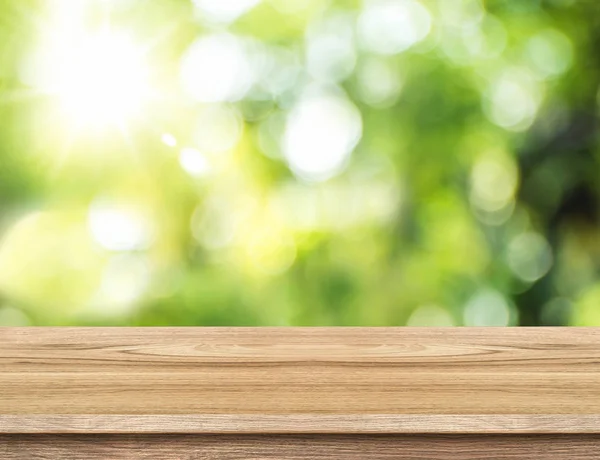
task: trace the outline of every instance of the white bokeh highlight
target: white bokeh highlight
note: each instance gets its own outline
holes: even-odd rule
[[[465,326],[508,326],[511,322],[511,309],[505,298],[497,291],[490,289],[485,289],[475,294],[467,303],[463,312],[463,320]]]
[[[487,97],[484,109],[489,119],[495,124],[510,131],[523,131],[530,127],[535,119],[542,97],[541,91],[531,73],[524,69],[507,69],[494,80],[490,85],[487,92]]]
[[[403,79],[396,65],[385,58],[372,57],[365,60],[358,69],[357,74],[357,79],[359,96],[363,102],[374,107],[386,107],[395,103],[402,89]]]
[[[184,171],[194,177],[203,177],[210,173],[211,169],[211,166],[209,161],[205,154],[194,148],[187,147],[180,150],[179,161],[180,165]]]
[[[551,248],[549,244],[543,236],[534,232],[524,232],[513,238],[508,245],[507,256],[508,265],[515,275],[524,281],[529,282],[534,282],[546,275],[552,266],[553,262],[553,257]]]
[[[140,213],[133,209],[118,205],[114,205],[109,203],[98,202],[93,204],[90,208],[88,216],[88,225],[92,235],[96,241],[104,248],[111,251],[125,251],[145,249],[149,246],[152,240],[152,230],[147,220]]]
[[[488,212],[494,212],[506,207],[513,200],[518,183],[518,169],[514,164],[506,160],[502,161],[491,155],[485,155],[472,166],[471,179],[470,201],[478,209]]]
[[[193,3],[198,13],[201,18],[210,22],[223,23],[231,23],[252,9],[259,4],[261,0],[193,0]]]
[[[165,145],[169,147],[173,147],[177,146],[177,140],[172,134],[168,133],[164,133],[161,137],[161,140]]]
[[[354,37],[354,18],[348,14],[337,14],[323,20],[308,29],[306,43],[306,64],[308,72],[314,79],[332,82],[340,82],[351,75],[355,67],[357,58]]]
[[[150,285],[150,267],[145,258],[137,254],[118,254],[111,257],[107,263],[103,272],[100,285],[91,302],[91,309],[103,316],[125,315],[130,313],[131,309],[144,294]]]
[[[553,29],[546,29],[533,36],[528,42],[526,46],[526,52],[535,71],[543,78],[551,78],[556,77],[564,73],[571,67],[573,58],[573,46],[569,38],[560,31]]]
[[[230,102],[242,99],[253,85],[256,79],[256,69],[253,62],[251,43],[242,38],[231,34],[224,33],[204,36],[195,41],[182,57],[180,78],[183,89],[190,97],[199,102]]]
[[[428,35],[431,29],[431,16],[428,10],[419,2],[415,0],[370,0],[366,5],[358,20],[358,33],[361,44],[365,49],[379,54],[388,55],[400,53],[407,50],[421,41]]]
[[[344,168],[352,152],[362,135],[362,121],[360,112],[353,103],[341,93],[320,91],[309,91],[298,102],[289,113],[283,139],[283,152],[289,166],[296,176],[309,181],[320,181],[328,179],[340,173]]]

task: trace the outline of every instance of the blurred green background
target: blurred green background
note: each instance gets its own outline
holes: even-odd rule
[[[496,325],[600,325],[600,202],[598,116],[600,105],[600,2],[593,0],[75,0],[5,0],[0,3],[0,325]]]

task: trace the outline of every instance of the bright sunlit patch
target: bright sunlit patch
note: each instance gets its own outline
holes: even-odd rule
[[[353,18],[347,14],[337,14],[312,25],[307,32],[306,50],[307,68],[310,75],[316,79],[333,82],[339,82],[350,76],[355,66],[357,58],[354,45]]]
[[[142,108],[149,95],[148,74],[142,53],[127,36],[104,32],[97,35],[88,37],[76,44],[72,44],[72,48],[63,53],[62,58],[56,64],[58,68],[55,91],[67,116],[80,125],[95,125],[120,124],[136,115]]]
[[[168,133],[164,133],[161,137],[162,142],[166,145],[170,147],[174,147],[177,146],[177,140],[172,134]]]
[[[506,47],[508,38],[506,29],[503,22],[491,14],[487,14],[475,24],[457,24],[447,25],[443,30],[443,35],[439,44],[442,51],[450,60],[459,65],[468,65],[476,62],[482,59],[494,59],[501,55]]]
[[[148,247],[152,239],[152,232],[148,223],[141,214],[133,210],[120,206],[116,206],[106,203],[99,202],[93,204],[90,209],[88,218],[88,222],[91,233],[95,240],[103,247],[108,250],[117,251],[139,250]]]
[[[230,197],[217,195],[209,197],[203,205],[197,207],[193,214],[190,224],[193,235],[200,245],[211,250],[217,250],[226,248],[231,246],[238,232],[248,217],[256,208],[255,200],[250,196],[243,195],[239,196],[239,202],[233,202]]]
[[[398,69],[390,62],[384,58],[370,57],[363,62],[357,73],[359,95],[364,102],[375,107],[383,107],[391,105],[395,102],[398,97],[402,87],[403,79],[400,75]]]
[[[303,184],[295,182],[289,182],[280,187],[272,197],[271,206],[276,210],[287,227],[301,232],[310,231],[336,231],[354,228],[368,223],[376,225],[385,224],[391,220],[401,205],[400,191],[396,183],[367,181],[351,184],[343,184],[332,182],[321,184]]]
[[[551,78],[560,75],[569,69],[572,64],[573,56],[573,46],[569,38],[559,31],[551,29],[540,32],[529,40],[526,47],[526,51],[530,61],[536,72],[543,78]]]
[[[186,172],[195,177],[199,177],[207,175],[210,171],[211,167],[206,156],[196,149],[187,147],[182,149],[179,156],[179,161],[181,166]]]
[[[457,28],[468,28],[477,25],[484,18],[485,10],[481,0],[457,0],[452,2],[439,1],[439,5],[442,20],[445,25]]]
[[[274,96],[280,96],[293,89],[296,85],[302,72],[301,58],[297,50],[293,50],[280,46],[271,46],[266,49],[265,56],[266,64],[264,70],[260,76],[260,88]]]
[[[467,303],[464,309],[464,326],[507,326],[511,324],[511,308],[503,296],[497,291],[490,289],[485,289],[475,294]]]
[[[523,131],[530,127],[534,120],[543,96],[541,89],[535,82],[532,74],[525,69],[513,68],[506,70],[495,79],[490,86],[487,93],[487,99],[484,103],[484,110],[489,119],[495,124],[511,131]]]
[[[106,316],[111,315],[125,315],[131,312],[137,301],[149,287],[150,281],[150,267],[147,260],[141,255],[135,254],[118,254],[110,258],[103,272],[99,288],[90,302],[91,309],[97,314]]]
[[[181,81],[183,89],[190,97],[199,102],[214,102],[237,101],[243,98],[249,90],[254,82],[256,73],[252,56],[250,43],[241,37],[229,34],[217,34],[204,36],[195,41],[186,52],[181,61]]]
[[[310,181],[320,181],[329,179],[342,171],[353,150],[362,136],[362,119],[359,110],[342,94],[323,92],[314,92],[304,96],[289,115],[283,141],[283,152],[290,167],[297,176]]]
[[[553,262],[553,257],[551,247],[543,236],[534,232],[527,232],[516,236],[511,240],[507,250],[507,259],[509,267],[518,277],[527,282],[534,282],[546,275],[552,266]]]
[[[420,42],[429,34],[431,27],[431,16],[428,10],[419,2],[412,0],[399,1],[387,0],[372,0],[367,3],[358,21],[358,34],[363,46],[367,49],[376,53],[387,55],[403,52]]]
[[[227,23],[234,21],[239,17],[256,6],[261,0],[193,0],[193,2],[203,19],[207,19],[212,22]]]
[[[492,154],[482,156],[474,165],[471,175],[471,186],[470,201],[476,208],[488,212],[493,212],[505,208],[513,199],[518,183],[518,171],[516,166],[508,156],[504,157],[499,154],[497,157]]]

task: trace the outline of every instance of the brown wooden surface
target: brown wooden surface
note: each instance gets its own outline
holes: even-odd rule
[[[353,436],[318,435],[288,436],[266,435],[259,436],[193,435],[0,435],[0,458],[7,460],[67,459],[72,460],[131,460],[144,459],[177,460],[376,460],[384,459],[407,460],[491,460],[591,460],[600,458],[600,435],[568,435],[488,436],[467,435],[443,436],[403,435]]]
[[[143,431],[144,416],[160,415],[164,418],[146,419],[161,431],[222,432],[279,432],[328,432],[344,431],[391,432],[600,432],[600,329],[588,328],[257,328],[0,328],[0,432],[34,431],[45,423],[48,431]],[[121,420],[101,417],[122,415]]]
[[[467,433],[476,434],[510,433],[514,434],[541,433],[600,433],[600,415],[521,415],[515,414],[493,415],[479,415],[359,414],[326,415],[316,414],[268,415],[216,415],[212,414],[192,415],[95,415],[0,415],[0,433],[200,433],[256,434],[261,433],[285,434],[297,433],[330,434],[348,433],[361,434],[389,433],[418,434],[430,433],[449,434]]]

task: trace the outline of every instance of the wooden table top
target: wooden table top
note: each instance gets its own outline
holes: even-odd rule
[[[600,329],[592,328],[0,328],[0,433],[454,433],[600,433]]]

